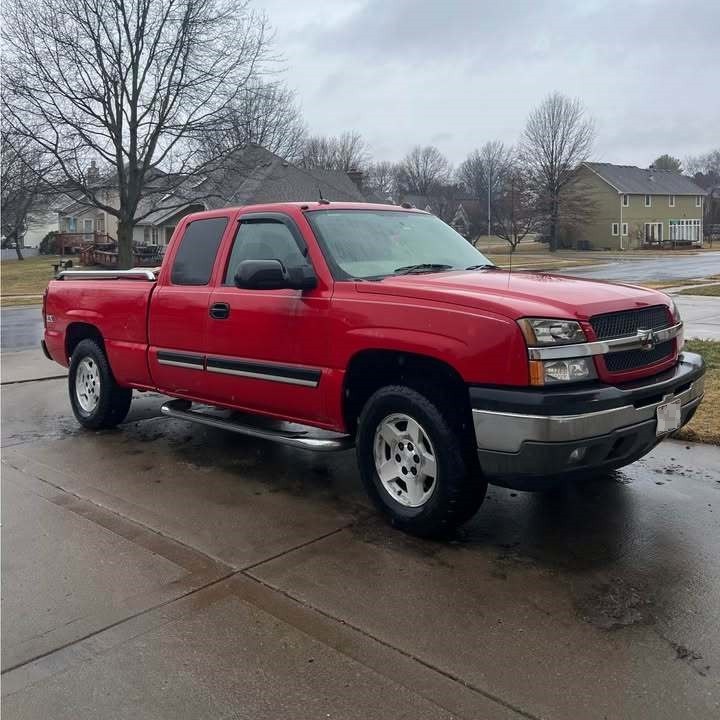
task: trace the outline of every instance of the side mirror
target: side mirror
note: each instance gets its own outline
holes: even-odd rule
[[[235,286],[244,289],[268,290],[277,289],[292,289],[303,290],[316,288],[317,279],[311,266],[307,265],[296,267],[285,268],[281,261],[274,259],[265,260],[244,260],[239,265],[234,278]]]

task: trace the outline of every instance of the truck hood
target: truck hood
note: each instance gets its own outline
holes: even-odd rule
[[[476,270],[392,276],[379,281],[356,283],[357,292],[442,302],[488,311],[514,319],[522,317],[543,317],[587,319],[596,314],[661,304],[670,305],[669,297],[659,292],[631,285],[616,284],[537,272],[509,272],[497,270]]]

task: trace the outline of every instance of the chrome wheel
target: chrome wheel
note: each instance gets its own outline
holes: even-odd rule
[[[77,400],[79,405],[84,412],[91,414],[95,409],[100,399],[100,373],[97,364],[93,358],[86,357],[78,363],[75,379],[75,391]]]
[[[426,432],[418,422],[408,415],[397,413],[385,417],[376,428],[374,443],[374,458],[376,471],[386,492],[397,502],[407,507],[420,507],[428,501],[436,487],[437,475],[437,468],[435,451]]]

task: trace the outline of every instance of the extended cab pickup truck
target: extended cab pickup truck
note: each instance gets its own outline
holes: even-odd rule
[[[124,421],[134,390],[157,391],[172,397],[161,409],[166,415],[317,451],[355,447],[361,478],[374,503],[401,529],[421,535],[440,535],[470,518],[482,503],[488,482],[521,489],[542,489],[560,477],[584,476],[630,464],[691,418],[703,396],[704,365],[700,356],[683,351],[683,324],[671,299],[658,291],[543,274],[501,271],[455,231],[431,214],[405,207],[319,201],[224,209],[189,215],[178,224],[158,271],[61,271],[44,294],[45,354],[69,368],[69,396],[76,419],[87,428],[106,428]]]

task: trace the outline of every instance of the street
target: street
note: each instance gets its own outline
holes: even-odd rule
[[[352,452],[321,456],[159,417],[160,395],[137,393],[129,418],[117,431],[81,431],[71,415],[62,368],[46,362],[37,349],[3,354],[2,445],[3,709],[4,718],[273,718],[286,717],[381,718],[716,718],[720,710],[720,514],[720,448],[666,441],[648,457],[611,476],[536,495],[492,488],[478,515],[451,541],[440,543],[406,537],[381,522],[362,494]]]
[[[720,252],[713,251],[689,255],[679,255],[664,257],[619,256],[618,260],[586,268],[582,267],[564,269],[563,274],[574,275],[585,278],[607,280],[618,282],[641,283],[650,281],[681,280],[707,277],[720,273]]]

